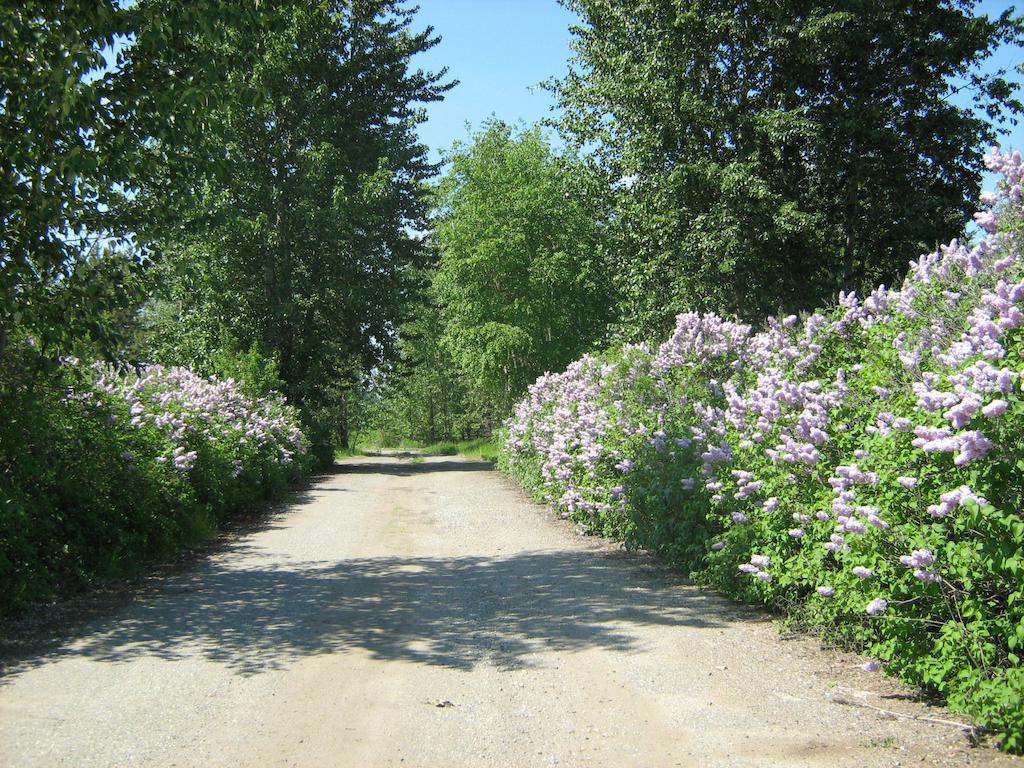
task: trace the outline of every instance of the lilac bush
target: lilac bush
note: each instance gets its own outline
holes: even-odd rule
[[[162,452],[152,459],[184,472],[194,469],[199,453],[195,448],[201,446],[208,451],[215,448],[220,456],[231,464],[233,476],[238,477],[254,464],[266,464],[287,467],[295,458],[306,453],[308,445],[298,425],[297,413],[279,397],[254,398],[245,394],[233,379],[204,378],[184,367],[150,366],[137,375],[124,376],[98,366],[95,388],[124,403],[132,428],[154,430],[164,438]]]
[[[279,396],[252,397],[234,381],[201,377],[186,369],[154,366],[128,375],[101,366],[87,367],[70,358],[44,375],[37,373],[40,360],[27,345],[6,356],[0,375],[0,405],[6,416],[0,427],[0,531],[0,577],[6,588],[0,596],[0,614],[12,612],[31,602],[87,588],[100,581],[132,573],[143,562],[168,556],[210,535],[219,521],[277,494],[308,467],[307,442],[298,427],[297,413]]]
[[[983,196],[977,243],[953,242],[915,261],[899,289],[881,286],[867,296],[841,294],[835,307],[799,317],[768,318],[760,330],[708,314],[680,314],[673,335],[659,346],[633,346],[583,358],[561,373],[545,375],[534,384],[507,426],[501,465],[545,500],[590,530],[664,553],[706,581],[744,599],[761,601],[789,611],[794,619],[863,648],[893,673],[945,696],[950,704],[1000,732],[1007,749],[1024,749],[1024,678],[1019,655],[1024,644],[1024,522],[1019,513],[1024,497],[1024,399],[1021,394],[1024,365],[1024,262],[1020,255],[1022,158],[994,149],[985,162],[1004,177],[997,190]]]
[[[167,482],[177,483],[187,493],[203,501],[213,518],[222,518],[253,504],[257,497],[273,495],[304,469],[309,444],[298,425],[298,413],[279,395],[256,397],[246,393],[234,379],[205,378],[184,367],[150,366],[135,374],[123,375],[96,365],[92,386],[105,397],[113,419],[123,419],[128,430],[145,443],[145,458],[155,463]]]

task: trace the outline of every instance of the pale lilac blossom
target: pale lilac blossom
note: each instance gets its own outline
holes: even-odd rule
[[[866,606],[865,611],[870,615],[877,615],[883,613],[888,607],[888,600],[879,597],[872,600]]]

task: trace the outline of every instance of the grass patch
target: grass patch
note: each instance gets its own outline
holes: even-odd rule
[[[470,458],[475,458],[492,462],[496,461],[498,453],[498,443],[492,438],[478,438],[472,440],[456,442],[443,442],[425,446],[420,449],[424,454],[433,455],[458,455]]]
[[[421,454],[425,456],[460,456],[492,462],[496,462],[499,451],[496,438],[479,438],[462,441],[443,441],[427,444],[406,440],[389,443],[381,441],[379,433],[372,433],[361,437],[357,442],[355,448],[347,452],[337,454],[338,458],[355,455],[378,454],[384,452],[407,452]]]
[[[334,452],[334,457],[336,460],[365,455],[366,451],[357,446],[346,448],[336,448]]]

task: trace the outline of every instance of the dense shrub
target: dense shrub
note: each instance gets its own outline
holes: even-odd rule
[[[868,652],[891,672],[938,695],[1000,734],[1005,749],[1024,751],[1024,554],[1024,439],[1024,260],[1020,256],[1022,156],[992,152],[986,162],[1006,176],[997,194],[987,194],[976,220],[983,232],[976,246],[955,242],[915,262],[900,291],[881,287],[865,298],[843,294],[836,307],[803,317],[769,318],[761,331],[711,315],[680,314],[673,336],[660,346],[632,346],[579,360],[562,373],[539,378],[509,424],[501,463],[534,492],[595,532],[624,537],[629,544],[662,552],[707,582],[739,598],[767,603]]]
[[[29,602],[77,591],[105,579],[130,574],[142,562],[167,555],[209,536],[221,519],[281,492],[305,467],[306,444],[293,411],[280,397],[256,398],[244,394],[232,380],[202,379],[186,369],[152,367],[134,375],[69,362],[48,366],[28,343],[8,347],[0,374],[0,580],[0,614],[9,613]]]

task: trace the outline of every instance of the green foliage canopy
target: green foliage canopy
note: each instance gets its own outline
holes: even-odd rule
[[[205,0],[183,4],[142,0],[126,8],[113,0],[26,0],[0,8],[0,232],[0,353],[15,328],[33,335],[41,348],[67,348],[77,339],[90,338],[102,348],[110,346],[117,331],[109,319],[136,298],[134,274],[148,252],[134,234],[162,211],[126,206],[126,202],[181,162],[183,149],[194,144],[205,129],[198,106],[217,91],[217,67],[193,44],[197,28],[210,39],[222,37],[228,27],[252,25],[256,11]],[[173,50],[186,66],[171,66],[162,52]]]
[[[586,22],[574,28],[575,60],[567,77],[552,84],[564,111],[560,127],[575,144],[595,148],[595,159],[618,188],[617,209],[622,258],[615,269],[625,338],[643,338],[667,330],[678,311],[709,308],[753,319],[772,313],[811,307],[832,297],[839,289],[862,288],[896,279],[913,257],[961,231],[979,187],[982,145],[994,138],[992,125],[976,113],[948,102],[952,83],[971,90],[977,104],[991,120],[1018,112],[1021,107],[1003,76],[977,74],[976,66],[1001,42],[1021,41],[1021,24],[1007,11],[996,19],[973,15],[974,0],[855,0],[840,4],[801,0],[753,0],[741,3],[707,0],[563,0]]]

